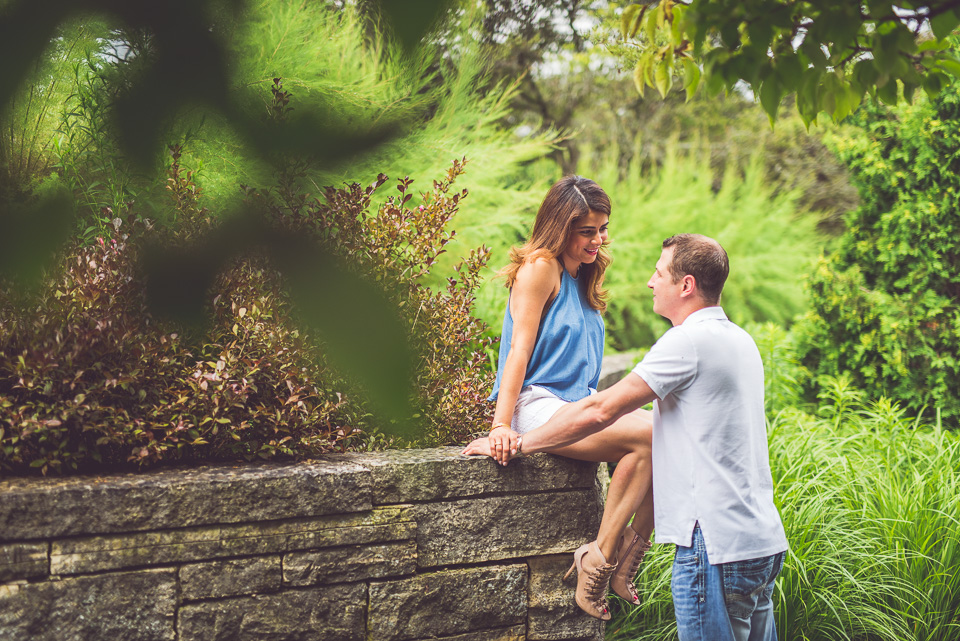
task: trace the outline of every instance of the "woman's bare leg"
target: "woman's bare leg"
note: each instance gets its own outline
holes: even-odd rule
[[[597,540],[600,549],[606,559],[612,563],[616,560],[621,534],[633,516],[632,526],[644,540],[649,539],[653,526],[652,464],[651,459],[652,431],[652,416],[647,410],[638,410],[624,416],[612,425],[573,444],[551,450],[548,452],[579,460],[617,463],[611,479]]]

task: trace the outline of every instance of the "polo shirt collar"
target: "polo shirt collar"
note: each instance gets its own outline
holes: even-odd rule
[[[681,324],[696,323],[709,320],[728,320],[728,318],[723,310],[721,306],[710,306],[698,310],[690,314]]]

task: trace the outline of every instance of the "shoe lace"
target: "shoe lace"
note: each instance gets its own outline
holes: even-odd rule
[[[631,560],[629,568],[629,576],[636,576],[640,565],[645,556],[646,552],[651,548],[651,541],[636,541],[637,551],[631,556]],[[638,534],[636,538],[640,538]]]
[[[640,536],[635,534],[632,546],[636,546],[630,556],[630,562],[626,576],[626,587],[634,601],[638,600],[639,596],[633,583],[633,577],[635,577],[646,552],[651,548],[651,541],[639,541]]]
[[[606,591],[611,576],[615,571],[618,565],[612,564],[601,564],[589,573],[586,587],[587,597],[598,609],[602,611],[606,610]]]

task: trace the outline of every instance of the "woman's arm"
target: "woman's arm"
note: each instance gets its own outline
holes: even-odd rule
[[[509,304],[513,323],[510,347],[503,368],[493,422],[493,426],[504,425],[508,427],[494,427],[489,436],[489,455],[499,458],[495,454],[507,452],[516,453],[517,435],[510,427],[515,407],[535,344],[541,320],[545,309],[559,292],[561,267],[557,261],[547,258],[538,258],[524,265],[518,270],[516,279],[513,285]],[[470,445],[463,454],[487,453]]]

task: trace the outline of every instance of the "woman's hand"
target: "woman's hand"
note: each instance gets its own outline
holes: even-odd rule
[[[485,436],[476,439],[467,445],[460,455],[480,455],[492,457],[489,438]]]
[[[460,455],[479,455],[488,456],[505,466],[508,461],[516,455],[519,435],[508,427],[503,426],[492,429],[489,436],[476,439],[467,445]]]

